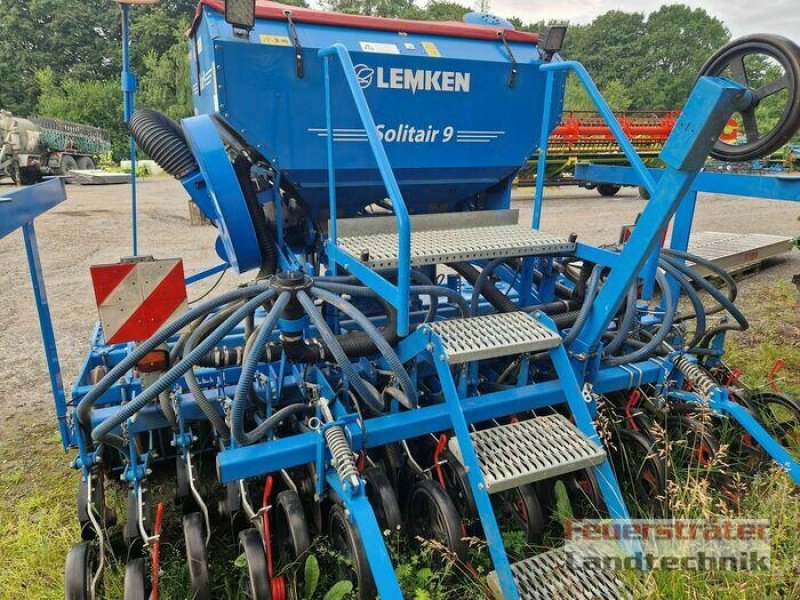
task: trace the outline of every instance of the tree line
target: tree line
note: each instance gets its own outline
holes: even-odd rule
[[[20,116],[50,116],[103,127],[111,132],[116,158],[126,155],[126,134],[122,118],[122,97],[119,80],[121,61],[121,22],[119,5],[109,0],[0,0],[0,107]],[[519,29],[537,31],[550,24],[570,24],[562,55],[583,62],[615,110],[671,110],[681,108],[702,64],[711,53],[728,41],[730,34],[725,24],[702,9],[675,4],[667,5],[650,14],[609,11],[585,26],[566,23],[526,23],[512,16],[509,20]],[[156,6],[132,8],[132,66],[139,76],[138,105],[157,109],[176,119],[192,114],[187,45],[184,35],[195,12],[196,0],[164,0]],[[434,0],[422,6],[413,0],[324,0],[324,9],[355,14],[425,20],[460,21],[471,8],[455,2]],[[590,101],[577,85],[568,86],[566,107],[571,110],[591,109]],[[286,3],[305,6],[304,0],[282,0]]]

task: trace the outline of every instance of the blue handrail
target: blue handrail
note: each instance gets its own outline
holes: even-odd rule
[[[588,93],[590,98],[611,131],[634,171],[640,183],[647,191],[651,198],[655,196],[656,182],[625,133],[614,114],[584,66],[576,61],[561,61],[544,64],[538,68],[547,74],[542,129],[538,156],[536,190],[532,218],[532,228],[538,229],[540,224],[544,187],[545,171],[553,90],[554,90],[553,80],[556,72],[571,72],[575,74]],[[642,275],[644,284],[643,297],[648,298],[652,292],[658,262],[658,251],[655,251],[649,259]]]
[[[397,333],[401,336],[407,335],[409,330],[409,306],[411,231],[409,214],[383,145],[378,136],[377,128],[361,86],[358,82],[353,64],[349,52],[344,45],[338,43],[320,50],[318,54],[324,59],[325,96],[327,136],[330,223],[329,240],[329,268],[335,271],[337,250],[336,195],[330,78],[329,65],[331,57],[338,57],[359,115],[366,132],[368,140],[393,208],[398,227],[398,280],[396,286],[389,284],[386,280],[375,274],[385,285],[379,286],[382,290],[390,292],[386,298],[398,311]],[[351,269],[352,274],[360,278],[356,270]]]

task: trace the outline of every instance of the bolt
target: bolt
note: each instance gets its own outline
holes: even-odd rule
[[[482,491],[483,489],[484,491],[484,485],[483,483],[479,483],[477,487],[478,487],[478,489]]]

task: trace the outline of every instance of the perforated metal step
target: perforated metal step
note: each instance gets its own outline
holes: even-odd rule
[[[471,437],[489,493],[494,493],[600,464],[605,458],[605,452],[582,433],[563,416],[554,414],[500,426],[471,433]],[[457,438],[451,438],[449,442],[450,450],[459,460],[463,460]]]
[[[619,577],[617,573],[602,568],[595,562],[587,560],[569,560],[569,555],[565,547],[542,553],[511,565],[512,571],[516,580],[522,600],[613,600],[632,599],[634,595],[633,586]],[[496,573],[492,571],[488,577],[489,586],[496,598],[503,599]]]
[[[483,211],[412,216],[411,221],[411,265],[417,266],[502,257],[513,257],[543,255],[570,252],[575,249],[575,243],[519,224],[517,210]],[[337,220],[339,232],[338,246],[356,259],[374,269],[395,268],[398,261],[398,238],[394,216]]]
[[[456,319],[434,322],[427,325],[441,338],[447,359],[450,364],[457,364],[475,360],[493,358],[529,352],[537,352],[551,349],[561,344],[561,336],[523,311],[485,315],[463,319]]]

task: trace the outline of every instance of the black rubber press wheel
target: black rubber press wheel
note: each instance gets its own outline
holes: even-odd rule
[[[88,600],[92,597],[91,590],[91,582],[94,575],[96,560],[96,555],[92,543],[87,541],[71,546],[66,558],[64,574],[64,582],[65,600]]]
[[[343,507],[338,504],[334,504],[331,509],[329,517],[329,533],[331,542],[334,548],[343,554],[349,561],[355,573],[358,589],[358,600],[374,600],[377,595],[377,590],[359,533],[356,527],[347,516]]]
[[[311,544],[311,536],[300,496],[294,490],[285,490],[278,494],[275,501],[275,539],[287,564],[293,562],[304,554]]]
[[[402,516],[396,495],[387,477],[383,471],[377,468],[369,468],[362,473],[362,477],[366,484],[366,494],[373,508],[380,527],[382,531],[398,532],[402,525]]]
[[[461,520],[458,512],[450,497],[446,494],[439,483],[431,480],[426,479],[418,482],[413,489],[410,496],[407,511],[407,520],[409,524],[412,541],[418,537],[424,539],[438,541],[455,554],[463,561],[466,557],[466,547],[462,537]]]
[[[148,598],[145,568],[145,563],[143,558],[136,558],[128,562],[125,569],[124,586],[124,600],[145,600]]]
[[[800,129],[800,47],[790,40],[781,36],[768,34],[755,34],[732,41],[714,54],[701,69],[700,76],[718,76],[729,79],[749,88],[754,93],[754,101],[751,106],[734,116],[741,127],[736,141],[718,141],[711,153],[714,158],[730,162],[749,161],[764,157],[781,148]]]
[[[254,528],[243,530],[239,535],[240,550],[245,554],[248,573],[248,581],[246,597],[252,600],[271,600],[271,587],[263,542],[260,533]]]
[[[204,521],[201,513],[196,512],[183,516],[183,528],[191,594],[191,598],[195,600],[210,600],[211,596],[209,581],[209,571],[204,532]]]

